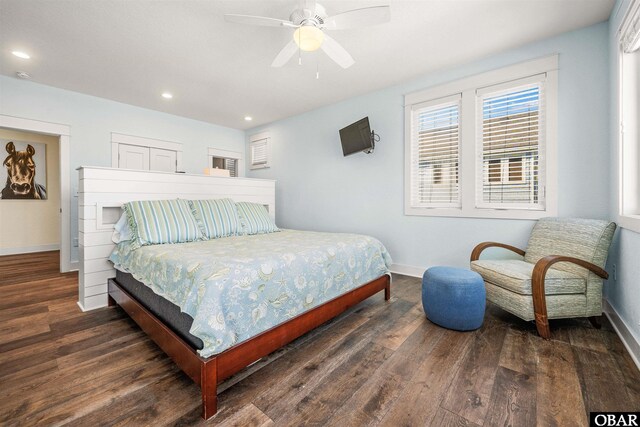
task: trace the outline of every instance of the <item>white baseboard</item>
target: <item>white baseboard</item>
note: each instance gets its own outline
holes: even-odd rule
[[[390,267],[390,271],[393,273],[409,276],[413,277],[422,278],[426,267],[419,267],[407,265],[397,264],[393,263]]]
[[[638,368],[640,370],[640,343],[633,334],[630,329],[611,304],[605,299],[603,301],[604,311],[628,352]]]
[[[10,255],[40,252],[52,251],[60,249],[60,244],[51,244],[49,245],[43,245],[23,247],[5,248],[0,248],[0,255]]]
[[[79,300],[78,302],[77,300],[77,304],[82,312],[86,312],[88,310],[85,310],[85,309]]]

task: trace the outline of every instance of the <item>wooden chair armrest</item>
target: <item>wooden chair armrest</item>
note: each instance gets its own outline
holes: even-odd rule
[[[482,252],[486,249],[490,247],[498,247],[502,248],[507,249],[518,254],[518,255],[525,256],[525,251],[516,247],[510,245],[494,242],[484,242],[477,245],[473,250],[471,254],[470,261],[474,261],[479,259]]]
[[[541,258],[535,265],[532,274],[532,293],[536,324],[540,335],[546,339],[550,339],[550,334],[546,304],[545,285],[545,279],[548,269],[554,264],[560,262],[569,262],[580,266],[586,268],[604,279],[608,279],[608,273],[601,268],[589,262],[576,258],[558,255],[551,255]]]
[[[608,273],[603,269],[587,261],[573,257],[557,255],[551,255],[542,258],[537,262],[533,270],[532,279],[535,279],[536,273],[544,279],[547,271],[553,264],[560,262],[569,262],[578,265],[587,269],[604,279],[608,279]]]

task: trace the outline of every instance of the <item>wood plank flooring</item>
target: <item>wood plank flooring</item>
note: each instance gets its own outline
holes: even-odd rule
[[[594,330],[586,320],[552,321],[553,341],[544,341],[535,334],[535,327],[489,305],[483,327],[476,332],[462,333],[443,329],[427,321],[421,308],[419,279],[395,275],[392,287],[392,301],[385,303],[380,293],[233,377],[219,388],[219,413],[207,423],[200,419],[200,391],[119,308],[106,308],[82,314],[77,305],[77,273],[58,274],[58,251],[37,254],[0,257],[0,425],[217,425],[262,426],[272,425],[389,426],[452,425],[483,426],[588,425],[588,411],[627,411],[640,409],[640,373],[606,320],[602,330]]]

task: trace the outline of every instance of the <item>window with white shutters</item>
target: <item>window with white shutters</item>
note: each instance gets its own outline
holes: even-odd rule
[[[444,207],[460,207],[460,200],[458,171],[460,148],[460,131],[459,127],[460,107],[460,94],[454,96],[416,105],[412,107],[411,146],[411,206],[431,208]]]
[[[544,75],[477,90],[477,113],[476,117],[477,133],[476,202],[477,208],[544,209],[544,165],[543,158],[545,145],[544,118]]]
[[[509,66],[405,95],[405,187],[404,210],[406,215],[534,219],[557,215],[557,111],[558,55],[547,57]]]
[[[252,138],[250,145],[250,168],[252,169],[269,168],[269,137],[265,137],[263,138]]]

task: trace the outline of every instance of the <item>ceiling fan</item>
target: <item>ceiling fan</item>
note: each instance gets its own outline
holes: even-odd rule
[[[361,8],[348,11],[331,16],[327,15],[325,8],[314,0],[302,0],[300,7],[293,10],[288,21],[275,18],[234,14],[224,14],[225,20],[229,22],[252,25],[281,27],[295,29],[292,40],[281,50],[272,63],[272,67],[280,67],[287,63],[295,53],[300,50],[310,52],[321,49],[334,61],[343,68],[348,68],[355,62],[351,55],[336,41],[324,31],[329,30],[336,30],[356,28],[384,23],[390,21],[390,9],[389,5]]]

